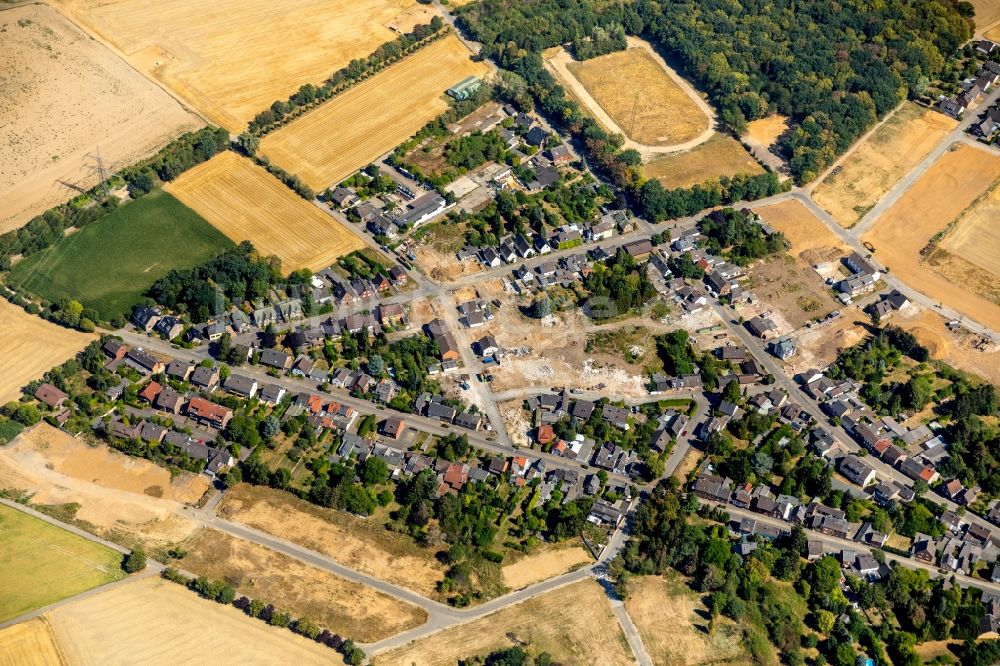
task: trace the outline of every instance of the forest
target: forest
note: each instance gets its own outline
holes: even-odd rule
[[[528,3],[511,0],[486,0],[465,7],[459,14],[459,26],[485,44],[486,54],[504,63],[567,42],[575,42],[599,28],[606,31],[621,25],[627,33],[648,38],[713,100],[722,120],[737,134],[743,133],[747,122],[777,112],[791,117],[792,129],[781,143],[797,182],[813,180],[834,158],[903,99],[921,94],[942,71],[948,59],[972,34],[971,5],[947,0],[887,0],[877,3],[853,0],[831,3],[825,0],[778,0],[766,3],[725,0],[640,0],[631,3],[590,0],[544,0]]]

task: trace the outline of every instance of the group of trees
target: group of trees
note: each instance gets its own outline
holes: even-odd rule
[[[157,303],[173,311],[188,314],[194,322],[203,322],[227,309],[230,303],[238,304],[265,296],[271,287],[282,280],[279,260],[275,257],[262,257],[249,241],[243,241],[238,246],[225,250],[212,259],[194,268],[183,270],[173,270],[155,282],[147,292],[147,296]]]
[[[586,37],[578,36],[573,40],[572,51],[575,58],[581,61],[627,48],[626,33],[624,27],[619,24],[614,24],[607,27],[596,25]]]
[[[523,65],[545,49],[594,33],[599,28],[607,33],[621,25],[628,34],[643,35],[673,58],[719,108],[721,119],[739,135],[750,121],[778,111],[792,119],[791,129],[780,142],[799,183],[813,179],[871,125],[907,96],[918,96],[945,67],[948,60],[972,34],[971,12],[948,0],[890,0],[874,6],[861,0],[851,0],[834,6],[822,0],[782,0],[765,5],[714,0],[643,0],[631,3],[599,3],[589,0],[518,2],[487,0],[460,10],[459,24],[485,45],[485,52],[526,78],[529,87],[542,83],[545,89],[539,100],[553,118],[567,118],[560,112],[568,108],[570,125],[576,121],[575,110],[565,104],[561,89],[551,109],[544,98],[554,96],[551,81],[541,81]]]
[[[186,133],[163,148],[154,156],[122,171],[120,175],[127,183],[130,196],[134,199],[146,194],[163,182],[168,182],[173,180],[186,170],[209,159],[218,153],[228,148],[230,136],[227,130],[210,125],[197,131]]]
[[[771,171],[756,175],[737,175],[730,177],[724,176],[717,181],[700,184],[687,188],[665,189],[658,179],[645,181],[635,194],[636,205],[643,216],[654,221],[690,216],[711,207],[764,198],[784,191],[790,186],[781,182],[777,174]]]
[[[707,239],[707,249],[711,254],[718,255],[724,254],[727,259],[740,266],[744,266],[755,260],[769,255],[783,252],[790,247],[784,236],[779,232],[768,233],[758,224],[754,215],[748,212],[728,208],[713,211],[698,222],[698,229]]]
[[[602,263],[595,263],[592,272],[584,278],[583,285],[588,295],[584,300],[585,310],[590,317],[597,320],[613,318],[642,308],[656,296],[657,292],[645,269],[645,265],[640,265],[625,249],[619,249],[615,256]]]
[[[690,586],[706,594],[712,620],[721,615],[741,623],[745,642],[753,657],[765,661],[774,657],[772,650],[777,647],[785,664],[805,664],[807,649],[818,649],[822,663],[853,666],[861,652],[878,663],[916,666],[920,662],[913,645],[922,641],[955,639],[972,642],[979,634],[979,622],[984,610],[978,589],[964,589],[941,578],[932,580],[926,571],[914,571],[894,564],[885,580],[871,583],[848,575],[847,583],[857,607],[852,606],[841,586],[841,564],[831,555],[806,563],[807,535],[799,525],[777,541],[757,540],[757,550],[742,558],[735,554],[725,527],[702,520],[696,525],[688,520],[698,503],[693,496],[683,494],[673,480],[663,481],[637,511],[632,535],[623,552],[621,565],[610,567],[626,580],[628,573],[660,574],[672,568],[690,577]],[[996,649],[987,643],[985,648],[963,647],[971,654],[992,655]]]

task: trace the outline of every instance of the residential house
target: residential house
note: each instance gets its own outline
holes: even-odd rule
[[[44,383],[35,390],[34,397],[49,407],[55,409],[62,407],[64,403],[69,397],[66,393],[49,383]]]
[[[841,461],[839,467],[840,473],[849,480],[863,488],[875,480],[875,472],[872,467],[860,459],[853,455],[847,455]]]
[[[210,391],[218,384],[220,376],[218,369],[214,367],[197,366],[193,371],[189,380],[192,385]]]
[[[259,364],[276,369],[282,372],[289,370],[292,364],[293,360],[291,356],[284,352],[272,349],[261,349],[259,356]]]
[[[215,428],[220,430],[225,428],[232,417],[232,410],[204,399],[202,398],[192,398],[187,405],[187,413],[189,417],[201,423]]]
[[[155,357],[140,348],[133,348],[126,353],[124,359],[125,363],[139,372],[145,375],[162,373],[164,369],[164,364]]]
[[[193,364],[179,359],[174,359],[165,367],[165,373],[167,376],[180,381],[187,381],[191,374],[195,368]]]

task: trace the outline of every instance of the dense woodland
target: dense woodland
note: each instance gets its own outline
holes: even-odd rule
[[[808,182],[877,120],[908,96],[920,95],[943,70],[949,57],[972,35],[972,5],[944,0],[888,0],[876,4],[855,0],[833,4],[825,0],[780,0],[766,3],[719,0],[641,0],[629,3],[592,0],[544,0],[528,3],[511,0],[487,0],[467,6],[460,14],[460,25],[483,43],[487,54],[524,76],[525,67],[515,65],[525,56],[593,33],[598,26],[607,31],[620,24],[626,32],[648,38],[714,101],[724,122],[740,134],[748,121],[776,112],[790,116],[794,125],[782,143],[797,181]]]

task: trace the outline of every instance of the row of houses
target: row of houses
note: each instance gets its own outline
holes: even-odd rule
[[[959,120],[963,114],[981,99],[984,94],[988,93],[1000,78],[1000,63],[990,60],[986,60],[975,76],[965,80],[962,85],[963,92],[953,97],[942,96],[939,100],[938,105],[939,111]],[[985,39],[984,42],[992,43]]]

